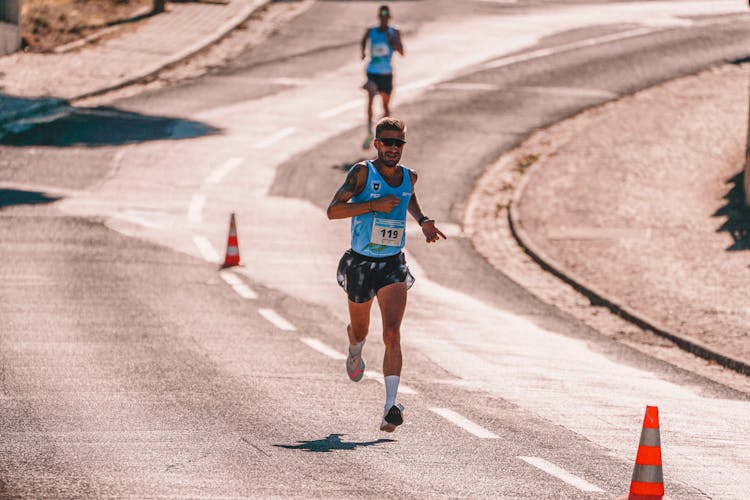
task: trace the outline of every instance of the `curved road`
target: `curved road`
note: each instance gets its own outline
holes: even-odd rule
[[[343,371],[345,300],[333,277],[336,261],[347,245],[347,221],[327,222],[324,209],[348,165],[369,154],[358,148],[363,138],[361,72],[356,43],[374,8],[370,2],[316,2],[263,43],[204,78],[112,103],[114,107],[82,110],[16,138],[19,146],[1,147],[0,162],[4,180],[56,195],[5,191],[0,215],[3,330],[0,334],[0,496],[383,497],[610,498],[627,492],[645,404],[660,406],[666,489],[671,498],[742,498],[750,485],[748,396],[607,340],[549,304],[542,303],[483,260],[460,231],[465,203],[486,165],[536,130],[590,107],[674,77],[747,55],[749,17],[737,13],[739,2],[577,3],[565,6],[534,2],[446,2],[399,2],[394,21],[404,29],[407,57],[399,63],[395,113],[409,121],[409,144],[403,161],[421,173],[417,188],[423,208],[449,232],[449,241],[427,247],[410,224],[409,261],[416,278],[404,326],[405,366],[400,401],[407,407],[406,424],[391,436],[377,431],[383,389],[375,370],[382,356],[376,319],[365,354],[372,375],[359,384],[348,382]],[[230,212],[237,213],[243,267],[218,273]],[[729,485],[725,472],[737,471]]]

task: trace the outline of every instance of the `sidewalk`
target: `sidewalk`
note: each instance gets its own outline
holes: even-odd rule
[[[12,121],[45,113],[70,101],[99,94],[122,87],[142,79],[205,48],[225,35],[250,16],[252,12],[266,4],[269,0],[231,0],[224,3],[168,3],[167,12],[141,21],[136,25],[123,27],[124,32],[115,37],[78,50],[57,54],[16,53],[0,58],[0,130]]]
[[[673,340],[679,347],[750,376],[750,303],[747,296],[750,279],[750,210],[743,205],[742,174],[748,116],[748,66],[729,65],[670,82],[587,112],[536,134],[513,153],[519,158],[538,157],[514,195],[509,216],[515,237],[532,257],[597,303],[606,306],[621,316]]]

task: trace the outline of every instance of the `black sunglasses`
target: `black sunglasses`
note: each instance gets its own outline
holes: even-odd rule
[[[395,138],[378,138],[375,140],[377,140],[387,147],[397,146],[398,147],[403,147],[403,146],[406,142],[407,141],[401,139]]]

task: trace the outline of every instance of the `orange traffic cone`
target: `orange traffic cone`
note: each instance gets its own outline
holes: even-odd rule
[[[647,406],[638,450],[629,495],[619,498],[630,500],[663,500],[664,492],[658,408],[654,406]]]
[[[222,268],[237,266],[239,265],[240,259],[236,226],[235,219],[235,214],[231,212],[230,225],[225,260],[222,266]]]

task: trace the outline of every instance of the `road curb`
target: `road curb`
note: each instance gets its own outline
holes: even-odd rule
[[[508,221],[512,235],[524,251],[528,255],[544,269],[563,281],[588,298],[592,305],[607,307],[611,312],[641,328],[648,330],[675,343],[681,349],[745,375],[750,375],[750,364],[732,357],[707,346],[699,341],[671,332],[646,316],[619,304],[592,285],[568,271],[564,267],[534,244],[533,240],[523,228],[522,221],[517,209],[532,175],[534,175],[539,167],[538,162],[527,170],[513,193],[507,212]]]

